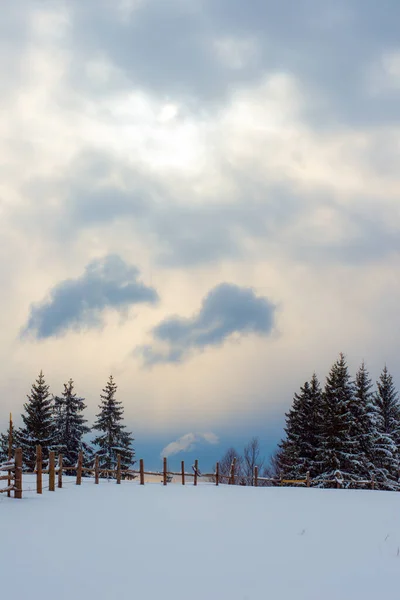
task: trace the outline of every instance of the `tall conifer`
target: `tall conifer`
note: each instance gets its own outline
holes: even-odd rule
[[[318,452],[321,442],[322,420],[322,390],[315,372],[310,382],[306,382],[300,389],[300,393],[295,394],[291,409],[286,415],[286,438],[281,444],[281,449],[278,455],[279,469],[289,478],[303,478],[308,470],[313,478],[321,472],[318,462]]]
[[[323,395],[322,410],[322,421],[323,425],[319,458],[321,473],[321,482],[332,479],[338,469],[346,479],[358,479],[358,463],[357,444],[350,434],[353,424],[353,416],[351,410],[351,406],[354,401],[355,389],[350,377],[344,355],[340,354],[339,358],[333,365],[327,378]]]
[[[357,455],[357,460],[354,464],[353,462],[355,473],[365,480],[369,480],[374,472],[373,458],[373,451],[375,440],[375,432],[373,415],[374,411],[372,386],[372,382],[364,362],[363,362],[357,372],[355,382],[354,395],[350,403],[350,408],[352,419],[350,429],[350,437],[354,444],[353,450]]]
[[[123,425],[123,414],[124,410],[121,401],[117,401],[115,397],[117,386],[111,375],[101,395],[100,411],[92,429],[101,432],[92,442],[97,448],[95,454],[99,456],[101,467],[107,469],[114,469],[117,461],[117,455],[120,454],[121,458],[122,467],[126,469],[133,465],[134,451],[132,447],[133,438],[131,433],[125,431],[125,425]]]
[[[18,443],[22,447],[25,467],[30,470],[34,469],[36,461],[36,445],[42,445],[43,457],[46,460],[55,440],[55,433],[53,417],[53,401],[47,385],[42,370],[35,382],[32,386],[31,392],[27,397],[28,401],[24,405],[25,413],[22,414],[23,426],[17,433]]]
[[[377,384],[377,391],[373,397],[374,409],[375,434],[374,451],[374,461],[378,480],[385,487],[393,488],[397,486],[398,478],[399,458],[398,449],[400,438],[400,408],[398,394],[394,385],[393,379],[385,365]]]
[[[55,423],[56,437],[55,444],[58,452],[63,455],[63,461],[66,466],[75,466],[77,462],[79,453],[82,451],[84,455],[84,462],[87,464],[91,456],[91,449],[89,445],[83,441],[84,437],[91,429],[86,425],[87,421],[82,414],[86,407],[83,398],[79,397],[74,391],[74,383],[71,378],[64,386],[64,390],[61,396],[56,396],[54,400]]]

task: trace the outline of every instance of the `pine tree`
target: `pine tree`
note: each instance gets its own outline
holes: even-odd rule
[[[12,431],[11,434],[12,438],[11,447],[11,455],[13,458],[16,447],[17,447],[16,443],[16,439],[15,430],[10,417],[10,423],[5,433],[0,433],[0,464],[7,461],[9,458],[9,451],[10,431],[10,427]]]
[[[301,465],[301,471],[299,474],[300,478],[305,476],[306,471],[310,471],[312,477],[317,476],[320,472],[320,467],[318,463],[318,453],[321,442],[322,428],[322,400],[323,396],[321,387],[318,378],[314,372],[305,395],[304,412],[304,432],[300,449]]]
[[[341,353],[339,358],[332,367],[326,381],[322,404],[322,421],[323,425],[319,455],[321,474],[321,483],[334,477],[336,471],[339,470],[346,479],[361,479],[357,474],[359,465],[357,443],[351,438],[351,432],[353,425],[353,416],[351,410],[351,406],[354,401],[355,390],[349,374],[345,356]]]
[[[393,379],[385,365],[377,384],[377,391],[373,397],[375,432],[374,459],[377,480],[385,487],[394,490],[397,486],[399,461],[398,452],[398,447],[400,440],[400,408],[398,394],[394,385]]]
[[[82,414],[86,407],[83,398],[77,396],[74,390],[74,384],[71,378],[64,386],[64,390],[61,396],[55,396],[54,401],[55,425],[55,446],[58,452],[63,455],[63,463],[67,466],[75,466],[77,462],[79,453],[82,451],[84,455],[84,464],[89,464],[92,452],[90,446],[82,440],[83,438],[91,429],[86,425],[87,421]]]
[[[0,436],[0,465],[8,460],[8,432],[6,433],[1,433]]]
[[[374,410],[373,401],[372,382],[364,362],[363,361],[356,375],[354,396],[350,402],[350,409],[352,417],[350,429],[350,436],[353,443],[353,452],[357,454],[358,458],[358,462],[354,462],[355,475],[367,480],[370,479],[374,471],[374,450],[375,436],[373,416]]]
[[[94,439],[93,443],[99,449],[94,453],[99,456],[100,464],[101,468],[108,469],[114,469],[117,461],[117,455],[120,454],[122,468],[127,470],[133,463],[134,451],[132,447],[133,438],[131,433],[125,432],[125,425],[122,424],[124,411],[122,406],[122,402],[115,399],[117,387],[111,375],[101,395],[100,411],[92,428],[102,433]]]
[[[286,439],[281,443],[278,458],[279,467],[286,478],[297,479],[303,478],[306,472],[310,471],[312,477],[319,475],[318,452],[321,441],[321,432],[322,390],[315,372],[310,382],[306,382],[300,389],[300,393],[296,393],[290,410],[286,415]]]
[[[46,383],[42,370],[36,381],[32,386],[30,395],[27,396],[28,400],[24,405],[25,414],[21,414],[24,426],[17,432],[18,442],[22,448],[25,466],[30,470],[34,470],[36,459],[36,446],[40,444],[42,448],[44,460],[47,460],[49,451],[53,445],[55,436],[53,420],[53,403],[51,395],[49,391],[49,387]]]

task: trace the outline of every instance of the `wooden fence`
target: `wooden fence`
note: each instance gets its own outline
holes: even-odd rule
[[[256,466],[250,482],[245,482],[237,476],[236,459],[233,459],[228,475],[221,473],[218,462],[214,473],[201,473],[199,469],[198,460],[193,461],[192,472],[185,472],[185,463],[181,460],[181,471],[175,472],[168,470],[167,458],[163,458],[163,471],[145,471],[143,458],[139,462],[139,470],[121,468],[121,456],[117,455],[117,468],[111,469],[100,468],[98,455],[96,456],[93,467],[83,467],[83,453],[79,454],[77,464],[73,466],[64,465],[61,453],[56,463],[55,452],[50,451],[48,462],[44,466],[41,446],[36,447],[36,463],[34,471],[36,478],[36,492],[41,495],[43,491],[43,475],[48,474],[48,490],[54,492],[57,484],[58,489],[63,487],[63,474],[73,473],[76,479],[76,485],[81,485],[83,475],[93,475],[94,483],[99,484],[100,477],[114,478],[119,485],[122,479],[135,479],[138,475],[140,485],[145,485],[145,475],[159,477],[164,486],[171,482],[173,477],[179,477],[181,484],[185,485],[188,479],[193,479],[193,485],[197,486],[199,477],[216,484],[225,483],[229,485],[251,485],[255,487],[266,486],[292,486],[311,487],[313,482],[308,471],[305,478],[296,480],[290,479],[260,477]],[[14,458],[0,465],[0,481],[7,481],[7,486],[0,489],[0,493],[7,493],[8,497],[14,491],[14,498],[22,498],[23,488],[22,480],[23,472],[23,458],[21,449],[16,449]],[[334,479],[323,482],[337,488],[341,488],[347,485],[353,485],[357,487],[368,487],[375,490],[375,479],[363,481],[345,481],[338,470],[334,475]],[[322,482],[314,480],[317,485]]]
[[[7,486],[3,488],[0,488],[0,493],[7,493],[9,498],[12,490],[14,493],[14,498],[22,498],[22,450],[18,448],[15,452],[15,457],[0,465],[0,481],[7,481]],[[8,473],[5,475],[2,473]]]

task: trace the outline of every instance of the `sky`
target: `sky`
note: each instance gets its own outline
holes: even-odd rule
[[[353,375],[363,359],[375,380],[385,363],[400,386],[399,353],[400,251],[400,49],[398,0],[197,0],[17,0],[5,3],[0,22],[0,168],[1,398],[0,425],[4,427],[11,410],[17,423],[30,386],[42,368],[52,393],[61,393],[64,382],[73,377],[77,392],[86,398],[89,422],[97,412],[100,392],[112,372],[118,387],[118,398],[124,402],[126,424],[134,432],[137,455],[157,466],[164,452],[173,460],[199,458],[209,465],[232,444],[240,450],[253,435],[259,436],[266,455],[276,446],[293,394],[315,371],[322,381],[340,352],[345,352]]]

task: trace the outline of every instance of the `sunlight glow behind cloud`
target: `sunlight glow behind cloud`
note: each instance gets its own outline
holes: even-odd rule
[[[3,376],[0,381],[4,412],[19,413],[30,383],[43,367],[55,392],[72,375],[92,415],[97,411],[99,391],[111,371],[116,373],[129,427],[175,439],[178,431],[214,431],[256,433],[285,412],[297,387],[315,370],[323,377],[339,350],[346,352],[353,370],[364,357],[375,375],[386,361],[398,380],[400,282],[397,276],[400,265],[399,33],[399,1],[367,2],[362,0],[253,2],[251,11],[243,0],[147,1],[76,0],[41,3],[19,0],[5,6],[0,23],[1,106],[8,119],[0,120],[0,233],[4,250],[0,259]],[[101,265],[89,273],[84,268],[107,256],[119,257],[125,267],[113,266],[107,276]],[[143,369],[143,351],[154,367]],[[24,323],[30,335],[19,336]]]

